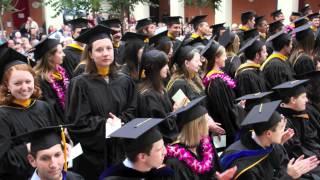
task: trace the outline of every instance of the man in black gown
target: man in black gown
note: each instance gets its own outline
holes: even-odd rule
[[[166,23],[168,31],[168,36],[172,42],[173,44],[173,52],[175,52],[178,46],[181,42],[179,39],[177,39],[181,34],[181,26],[182,26],[180,22],[181,16],[167,16],[166,18],[165,16],[163,21]]]
[[[169,168],[163,167],[163,161],[166,154],[166,150],[164,144],[161,133],[155,126],[162,122],[165,119],[145,118],[138,118],[132,120],[123,127],[119,129],[110,135],[110,137],[115,138],[123,138],[123,142],[125,146],[126,158],[124,161],[112,167],[105,170],[101,175],[99,179],[108,180],[116,180],[139,179],[159,179],[172,176],[174,172]]]
[[[241,180],[270,179],[296,179],[309,172],[318,166],[319,160],[314,156],[304,159],[303,156],[294,161],[294,159],[289,160],[282,144],[289,140],[295,134],[291,128],[285,131],[286,123],[286,119],[277,112],[275,111],[279,105],[281,101],[272,101],[274,102],[264,103],[257,105],[251,110],[246,118],[241,125],[247,129],[253,129],[253,131],[246,131],[241,137],[241,139],[229,146],[222,156],[221,161],[222,167],[225,169],[237,165],[237,172],[235,178]]]
[[[72,78],[74,69],[75,69],[80,62],[83,49],[84,45],[82,43],[75,41],[74,42],[66,46],[64,50],[65,56],[63,60],[63,64],[62,65],[65,69],[70,79]],[[86,19],[80,18],[69,21],[67,24],[70,24],[72,28],[72,38],[74,39],[80,35],[81,29],[86,28],[88,24],[88,20]]]

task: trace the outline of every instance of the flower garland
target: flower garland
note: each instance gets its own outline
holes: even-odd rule
[[[58,96],[59,102],[63,109],[65,108],[65,93],[69,84],[69,78],[68,78],[64,69],[64,68],[58,65],[57,67],[56,65],[56,71],[62,76],[63,86],[63,87],[58,83],[58,79],[57,81],[51,74],[51,80],[50,84],[51,86],[54,90],[57,96]]]
[[[207,87],[209,85],[210,81],[215,79],[217,78],[221,78],[227,85],[228,86],[232,89],[236,87],[236,83],[235,82],[231,77],[224,73],[215,73],[217,74],[213,74],[208,77],[205,77],[203,80],[203,84]]]
[[[192,171],[197,173],[198,174],[202,174],[208,172],[212,169],[213,165],[213,157],[214,159],[213,151],[213,147],[211,142],[211,138],[209,136],[204,138],[200,141],[202,153],[202,161],[198,161],[186,148],[182,147],[178,146],[180,145],[167,146],[167,156],[169,157],[173,157],[185,162],[192,170]]]

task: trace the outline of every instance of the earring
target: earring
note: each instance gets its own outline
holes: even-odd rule
[[[12,95],[11,94],[10,90],[9,89],[6,95],[7,97]]]

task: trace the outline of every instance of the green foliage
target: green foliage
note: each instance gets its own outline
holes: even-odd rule
[[[2,16],[5,12],[13,12],[11,13],[15,12],[20,11],[14,7],[12,0],[0,0],[0,11]]]
[[[186,5],[188,5],[200,7],[209,7],[213,10],[217,9],[217,11],[220,7],[221,3],[222,0],[181,0],[184,1]]]

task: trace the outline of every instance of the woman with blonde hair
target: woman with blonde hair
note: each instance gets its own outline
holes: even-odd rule
[[[188,107],[186,110],[178,114],[177,118],[177,122],[180,132],[175,142],[167,146],[167,154],[165,162],[166,165],[174,170],[174,177],[171,179],[182,179],[186,180],[203,179],[231,179],[236,171],[236,168],[232,168],[227,170],[221,174],[217,171],[220,171],[219,158],[217,154],[211,138],[209,135],[209,132],[207,122],[207,111],[204,107],[199,104],[205,97],[200,97],[191,102],[187,105]]]
[[[0,153],[0,177],[4,179],[26,179],[31,176],[33,170],[26,158],[29,151],[30,153],[30,143],[26,144],[22,143],[13,143],[13,137],[38,129],[49,126],[57,125],[55,115],[47,103],[37,99],[41,96],[41,91],[35,79],[35,74],[31,67],[26,63],[28,62],[27,58],[10,48],[7,48],[5,44],[0,46],[0,77],[1,81],[0,88],[0,142],[1,146]]]
[[[42,95],[42,99],[47,102],[51,106],[52,106],[60,121],[62,124],[65,120],[64,116],[65,108],[65,98],[67,90],[69,83],[69,78],[65,69],[61,65],[63,61],[64,54],[62,46],[57,39],[53,39],[47,38],[42,41],[35,46],[34,54],[34,58],[38,61],[36,66],[34,68],[40,83],[40,86],[43,93]]]

